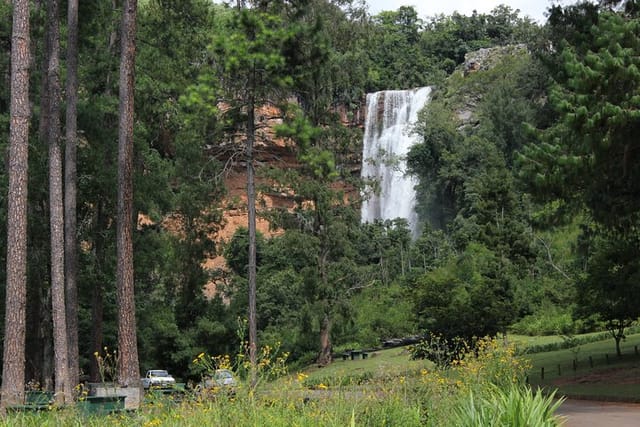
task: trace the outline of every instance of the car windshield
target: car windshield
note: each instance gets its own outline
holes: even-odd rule
[[[167,377],[169,376],[167,371],[151,371],[150,374],[151,376],[160,377]]]

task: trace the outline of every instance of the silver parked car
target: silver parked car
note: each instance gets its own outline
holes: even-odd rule
[[[218,369],[211,375],[203,378],[203,380],[196,386],[196,392],[202,399],[215,399],[221,396],[227,396],[232,397],[236,395],[237,382],[232,372],[227,369]]]
[[[213,376],[205,378],[203,382],[203,386],[208,389],[216,387],[228,387],[232,388],[236,386],[237,382],[231,371],[227,369],[218,369],[214,372]]]

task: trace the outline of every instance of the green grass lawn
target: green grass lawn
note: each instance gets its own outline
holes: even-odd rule
[[[640,350],[640,332],[628,336],[621,346],[623,357],[619,359],[615,354],[615,341],[611,338],[579,345],[575,348],[529,354],[522,356],[530,361],[529,380],[530,384],[553,388],[557,388],[560,394],[579,397],[634,401],[640,401],[640,356],[635,353],[636,345]],[[385,349],[370,353],[367,359],[346,360],[338,359],[328,366],[322,368],[313,365],[303,372],[308,376],[305,382],[312,385],[324,384],[328,386],[354,384],[367,381],[386,380],[396,378],[418,376],[421,370],[432,368],[432,363],[424,360],[411,360],[405,347]],[[508,340],[516,343],[518,348],[523,349],[528,346],[538,346],[564,342],[561,336],[548,336],[536,337],[509,335]],[[577,338],[594,339],[603,333],[579,335]],[[578,358],[575,371],[573,365],[574,358]],[[544,380],[540,375],[544,366]]]
[[[367,359],[358,358],[354,360],[349,359],[345,360],[337,359],[332,363],[325,367],[312,366],[305,370],[304,374],[308,376],[305,382],[309,384],[320,384],[331,385],[338,384],[345,385],[351,383],[355,384],[364,381],[386,380],[390,378],[399,378],[403,376],[407,377],[419,375],[420,371],[425,368],[429,368],[433,366],[431,362],[424,360],[411,360],[408,351],[404,346],[399,348],[385,349],[368,353]]]
[[[509,334],[507,337],[508,340],[515,343],[520,347],[542,346],[552,344],[562,344],[564,340],[561,335],[538,336],[529,336],[525,335]],[[601,337],[606,334],[602,332],[594,332],[585,334],[577,335],[576,337],[587,339],[594,339],[598,337]],[[611,343],[613,344],[613,339],[611,339]]]
[[[566,349],[524,355],[530,361],[532,366],[529,372],[529,380],[530,384],[559,389],[560,394],[578,397],[618,400],[640,401],[640,355],[636,354],[636,346],[640,349],[640,334],[636,333],[628,336],[621,344],[622,357],[618,358],[615,353],[615,343],[612,338],[580,345],[573,349]],[[540,342],[533,339],[530,345],[540,345]],[[544,378],[542,371],[544,367]]]
[[[534,372],[544,366],[551,373],[560,364],[562,368],[567,367],[572,367],[573,360],[577,358],[578,364],[578,369],[590,368],[589,357],[594,361],[594,367],[602,368],[607,365],[607,360],[609,360],[609,365],[617,364],[623,362],[627,362],[634,359],[640,360],[640,358],[635,352],[635,346],[640,347],[640,334],[634,334],[627,337],[625,341],[621,343],[621,350],[623,354],[622,360],[617,360],[615,349],[615,343],[612,338],[600,341],[583,344],[571,349],[565,349],[547,352],[528,354],[524,355],[532,362]]]

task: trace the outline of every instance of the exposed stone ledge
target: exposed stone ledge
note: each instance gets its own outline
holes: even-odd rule
[[[465,60],[463,66],[463,71],[465,76],[471,73],[479,71],[485,71],[494,67],[500,60],[506,56],[523,54],[528,51],[526,44],[516,44],[514,45],[499,46],[490,48],[484,48],[465,54]]]

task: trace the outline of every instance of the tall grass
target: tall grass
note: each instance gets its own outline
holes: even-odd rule
[[[528,426],[546,426],[555,425],[553,414],[558,405],[551,400],[534,393],[522,383],[527,364],[516,356],[513,349],[496,340],[483,340],[479,345],[447,368],[438,368],[427,362],[409,361],[409,356],[405,355],[407,363],[412,362],[412,368],[401,372],[384,369],[373,374],[354,373],[357,381],[351,381],[345,378],[325,378],[322,383],[311,381],[306,373],[301,372],[253,389],[241,383],[234,395],[189,393],[177,400],[166,397],[151,398],[136,412],[90,417],[70,408],[40,413],[11,414],[0,421],[0,426],[140,426],[144,427],[165,426],[301,426],[387,426],[410,427],[414,426],[503,425],[518,426],[518,420],[529,419]],[[352,360],[353,372],[360,363]],[[496,419],[506,420],[504,424],[494,424]]]

